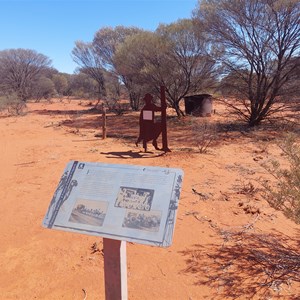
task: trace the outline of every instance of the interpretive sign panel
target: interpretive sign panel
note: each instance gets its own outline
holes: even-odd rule
[[[43,222],[43,227],[75,232],[107,238],[166,247],[171,245],[182,181],[183,173],[182,169],[98,163],[71,161],[67,165],[52,199]]]

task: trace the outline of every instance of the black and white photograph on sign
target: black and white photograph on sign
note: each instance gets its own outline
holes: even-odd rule
[[[143,189],[139,188],[125,187],[121,186],[115,203],[115,207],[130,209],[136,210],[149,211],[151,210],[152,201],[153,201],[154,190],[150,189]]]
[[[141,230],[146,231],[156,232],[159,231],[160,224],[161,220],[161,211],[155,211],[147,212],[149,211],[141,212],[140,212],[132,210],[127,210],[126,213],[122,226],[123,227]]]
[[[102,226],[105,218],[108,205],[108,202],[104,201],[95,201],[83,199],[78,199],[76,202],[69,219],[69,222],[84,224],[86,224],[94,226]]]

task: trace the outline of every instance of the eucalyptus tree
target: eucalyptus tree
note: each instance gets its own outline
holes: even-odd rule
[[[230,87],[233,93],[237,93],[241,100],[242,105],[232,105],[235,112],[251,126],[259,125],[265,119],[283,107],[279,105],[273,105],[288,95],[291,86],[295,87],[292,82],[297,74],[296,70],[299,66],[299,58],[300,42],[300,27],[299,18],[300,4],[298,0],[201,0],[194,12],[194,16],[210,35],[212,43],[224,52],[221,61],[232,78],[237,78],[236,82],[232,81]]]
[[[68,74],[58,73],[59,74],[54,74],[51,78],[55,86],[56,92],[57,90],[58,95],[62,96],[66,94],[68,89],[68,84],[69,86],[68,79],[69,75]]]
[[[104,77],[105,75],[106,88],[107,94],[107,98],[113,100],[113,101],[117,101],[121,98],[122,94],[122,85],[121,81],[112,73],[110,72],[105,72]]]
[[[163,84],[162,77],[163,79],[172,68],[171,66],[167,68],[168,60],[166,56],[166,42],[158,35],[150,31],[144,31],[129,37],[123,43],[118,46],[115,56],[115,62],[116,68],[120,74],[123,74],[126,79],[126,84],[131,86],[131,91],[136,94],[136,98],[141,97],[145,91],[157,94],[161,85]]]
[[[76,41],[75,46],[72,51],[72,55],[73,59],[79,66],[79,71],[89,76],[97,82],[98,88],[98,99],[100,100],[105,94],[105,88],[104,71],[103,60],[101,56],[97,52],[93,44],[91,43],[87,43],[80,41]]]
[[[175,109],[178,116],[182,116],[184,113],[180,108],[180,101],[188,94],[199,92],[205,89],[212,87],[215,81],[215,62],[207,55],[210,50],[207,46],[204,35],[201,34],[192,20],[181,20],[177,22],[169,25],[160,25],[156,32],[143,32],[127,38],[124,42],[118,49],[115,60],[120,71],[128,77],[134,78],[142,86],[153,85],[158,93],[161,84],[166,87],[167,99],[169,105]]]
[[[80,73],[70,75],[68,85],[69,92],[68,90],[69,95],[86,98],[90,99],[99,96],[98,87],[98,83],[90,76],[84,73]]]
[[[38,78],[42,75],[44,71],[48,70],[51,66],[51,60],[46,56],[33,50],[27,49],[9,49],[0,51],[0,84],[1,90],[7,93],[11,93],[15,94],[18,98],[24,101],[28,100],[31,96],[33,82],[38,80]]]
[[[36,80],[32,86],[32,95],[30,95],[36,99],[36,101],[40,101],[42,98],[47,99],[49,99],[55,96],[56,92],[55,85],[53,81],[45,76],[41,76]]]
[[[106,70],[111,73],[111,77],[115,76],[115,80],[121,80],[128,92],[132,109],[136,110],[139,109],[139,104],[141,92],[139,86],[134,83],[135,82],[134,78],[130,76],[126,73],[123,73],[116,63],[115,59],[116,49],[124,42],[127,37],[132,36],[142,31],[141,29],[134,27],[115,26],[114,28],[110,27],[104,27],[98,30],[95,35],[92,43],[95,50],[97,54],[101,59],[103,65]]]
[[[167,58],[166,70],[161,80],[166,89],[169,101],[171,105],[176,111],[178,115],[183,115],[179,105],[180,101],[189,94],[207,92],[215,87],[218,69],[216,63],[211,54],[213,50],[207,40],[205,33],[193,20],[187,19],[183,19],[168,25],[161,25],[156,32],[167,44],[165,57]]]
[[[101,59],[102,62],[106,69],[111,71],[115,71],[114,57],[116,50],[117,46],[121,43],[123,43],[126,38],[140,32],[142,30],[135,27],[115,26],[117,27],[104,27],[98,30],[95,34],[93,41],[93,46],[95,50]]]

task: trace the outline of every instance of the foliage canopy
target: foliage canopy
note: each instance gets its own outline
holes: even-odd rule
[[[235,112],[252,126],[257,125],[279,109],[274,104],[284,98],[291,96],[291,91],[299,93],[299,88],[291,87],[290,83],[299,77],[300,26],[299,19],[300,5],[299,1],[293,0],[205,0],[199,2],[198,8],[194,12],[194,16],[206,29],[210,36],[211,41],[221,54],[220,61],[223,65],[227,74],[239,80],[231,82],[230,87],[242,100],[243,108],[234,105]]]

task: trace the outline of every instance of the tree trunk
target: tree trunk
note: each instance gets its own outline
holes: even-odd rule
[[[175,110],[178,117],[179,118],[180,118],[185,115],[183,111],[180,109],[179,104],[177,101],[176,103],[174,103],[173,107]]]
[[[129,94],[130,101],[130,105],[132,109],[132,110],[137,111],[139,110],[140,106],[140,100],[138,95],[135,94],[137,93],[131,92]]]

